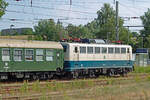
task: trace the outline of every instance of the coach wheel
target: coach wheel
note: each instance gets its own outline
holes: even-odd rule
[[[52,79],[54,76],[52,73],[46,76],[48,76],[48,79]]]
[[[61,68],[57,68],[56,70],[58,74],[59,73],[61,72]]]
[[[34,75],[32,77],[33,80],[37,80],[38,78],[38,76]]]

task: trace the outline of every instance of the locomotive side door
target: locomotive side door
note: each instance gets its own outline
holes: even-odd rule
[[[73,45],[73,54],[74,66],[75,68],[79,67],[79,46],[75,45],[74,47]]]
[[[130,48],[127,48],[127,54],[128,66],[130,66],[130,60],[132,59],[131,56],[132,58]]]
[[[127,58],[130,62],[131,59],[130,50],[131,49],[127,48]]]

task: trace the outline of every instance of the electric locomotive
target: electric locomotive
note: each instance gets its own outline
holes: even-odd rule
[[[66,76],[69,76],[73,78],[86,77],[97,77],[100,75],[110,75],[108,76],[114,75],[121,74],[119,75],[124,75],[133,70],[132,51],[132,47],[128,45],[116,44],[105,44],[87,43],[73,43],[63,42],[62,45],[64,49],[64,71],[66,72]]]

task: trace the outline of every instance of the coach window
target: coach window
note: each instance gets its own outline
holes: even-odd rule
[[[113,52],[114,54],[114,48],[108,48],[108,53],[112,54]]]
[[[2,51],[2,61],[10,61],[10,49],[8,48],[3,48]]]
[[[100,47],[95,47],[95,54],[96,54],[100,53]]]
[[[126,53],[126,48],[121,48],[121,53]]]
[[[32,49],[25,49],[25,60],[28,61],[33,61],[34,59],[34,50]]]
[[[102,47],[102,53],[107,53],[107,48],[106,47]]]
[[[44,54],[43,49],[36,49],[36,61],[43,61],[43,58]]]
[[[118,54],[120,53],[120,48],[115,48],[115,53],[119,53]]]
[[[86,47],[80,47],[80,53],[86,53]]]
[[[87,53],[92,54],[93,52],[93,47],[87,47]]]
[[[53,51],[51,50],[46,50],[46,61],[53,61]]]
[[[14,54],[13,52],[14,56],[14,61],[22,61],[22,49],[14,49]]]

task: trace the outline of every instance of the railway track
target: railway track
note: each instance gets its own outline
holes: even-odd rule
[[[48,92],[46,93],[44,93],[44,96],[48,97],[49,95],[53,95],[53,96],[57,95],[64,90],[62,89],[65,88],[68,86],[72,87],[69,90],[67,87],[68,91],[73,88],[74,85],[76,89],[77,87],[76,91],[82,87],[82,88],[88,88],[86,87],[105,85],[111,85],[114,81],[116,85],[117,84],[120,84],[119,81],[124,80],[132,80],[136,78],[136,77],[142,79],[148,78],[146,77],[150,75],[148,74],[137,74],[139,75],[133,74],[129,74],[128,76],[124,77],[119,77],[117,76],[109,78],[106,77],[94,79],[87,79],[69,80],[58,80],[40,81],[25,82],[9,83],[0,83],[0,96],[2,100],[9,99],[7,100],[22,99],[27,99],[27,100],[32,98],[35,99],[38,97],[41,97],[43,94],[42,91],[44,90]],[[80,85],[81,87],[79,87]],[[29,95],[26,95],[27,94]]]

